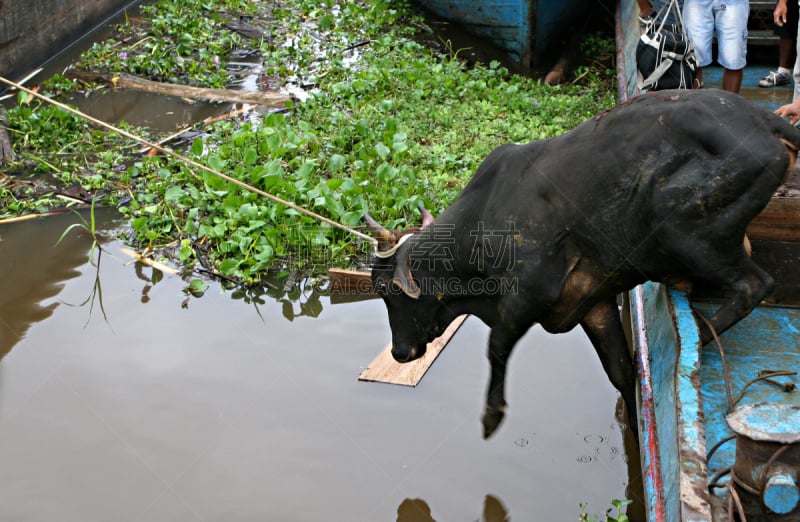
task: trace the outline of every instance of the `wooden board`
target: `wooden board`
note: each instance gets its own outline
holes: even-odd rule
[[[773,197],[767,207],[747,226],[747,234],[750,239],[757,240],[784,241],[800,241],[800,197]]]
[[[800,242],[800,182],[800,168],[796,162],[795,168],[776,192],[767,206],[747,227],[747,236],[753,240],[792,242]]]
[[[360,381],[380,382],[415,387],[421,380],[427,371],[450,340],[466,319],[468,315],[461,315],[452,321],[443,334],[428,344],[426,352],[420,359],[407,363],[397,363],[391,354],[391,343],[387,346],[371,364],[359,376]]]
[[[371,272],[365,271],[330,268],[328,274],[330,285],[330,300],[331,304],[339,304],[355,302],[372,299],[377,299],[379,296],[374,290],[371,279]]]
[[[374,293],[374,289],[372,285],[371,272],[367,271],[330,268],[328,271],[328,276],[330,283],[331,291],[348,292],[354,292],[370,294]]]

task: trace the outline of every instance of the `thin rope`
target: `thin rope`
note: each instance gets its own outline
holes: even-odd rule
[[[211,174],[245,189],[265,197],[315,219],[355,235],[377,246],[377,240],[368,235],[276,196],[238,180],[171,150],[88,115],[76,109],[40,94],[17,83],[0,76],[0,81],[17,89],[96,124],[172,157]]]
[[[754,384],[760,381],[765,381],[782,388],[783,391],[789,393],[795,388],[792,383],[783,384],[776,381],[771,380],[772,377],[797,375],[797,372],[784,370],[777,370],[773,371],[761,370],[759,372],[759,376],[746,383],[742,388],[734,401],[734,405],[738,403],[743,397],[749,387]]]
[[[731,440],[735,439],[736,435],[731,435],[720,440],[708,451],[706,459],[709,463],[715,453],[723,444],[728,442]]]
[[[728,482],[727,487],[730,493],[729,500],[728,508],[729,514],[733,515],[733,503],[734,503],[740,518],[741,522],[747,522],[747,518],[739,495],[738,493],[732,485]]]
[[[756,487],[751,486],[738,477],[732,467],[723,470],[713,477],[709,485],[709,489],[721,487],[727,488],[729,492],[728,507],[728,515],[733,516],[735,507],[741,521],[746,522],[747,520],[740,497],[733,484],[735,484],[752,495],[760,496],[764,489],[768,471],[782,453],[789,449],[791,445],[783,445],[774,452],[759,476]],[[710,320],[698,311],[694,310],[695,314],[704,322],[710,330],[718,347],[729,408],[729,412],[733,412],[736,404],[741,400],[749,387],[753,384],[763,380],[778,386],[787,392],[793,391],[794,387],[782,384],[775,381],[769,381],[771,377],[781,376],[796,375],[797,372],[781,370],[760,370],[757,378],[753,379],[744,385],[735,400],[732,396],[729,375],[725,357],[725,353],[718,335]],[[708,452],[706,462],[710,462],[712,456],[723,444],[737,438],[736,434],[721,440]],[[726,483],[718,482],[725,474],[730,474],[731,481]]]
[[[695,314],[703,320],[711,332],[716,343],[719,351],[727,399],[729,409],[729,413],[733,412],[736,403],[733,399],[725,355],[720,339],[712,323],[702,314],[698,311],[694,310]]]

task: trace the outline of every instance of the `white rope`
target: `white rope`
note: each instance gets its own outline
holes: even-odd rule
[[[172,157],[250,191],[265,197],[315,219],[353,234],[373,244],[377,249],[377,240],[368,235],[283,199],[231,177],[182,155],[165,148],[158,144],[154,143],[95,118],[69,106],[42,95],[19,84],[0,76],[0,82],[4,83],[15,88],[96,124]]]

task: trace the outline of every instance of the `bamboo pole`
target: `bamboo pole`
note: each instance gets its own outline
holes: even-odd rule
[[[44,101],[85,119],[97,125],[110,130],[128,138],[150,147],[194,167],[209,173],[244,189],[251,191],[303,214],[357,236],[377,246],[377,240],[368,235],[288,201],[238,180],[180,154],[98,119],[88,115],[72,107],[44,96],[5,78],[0,75],[0,82],[7,84]]]
[[[43,213],[33,214],[29,214],[12,218],[0,219],[0,225],[8,224],[27,221],[40,218],[45,217],[63,214],[71,210],[78,210],[74,208],[72,209],[60,209],[47,212]]]

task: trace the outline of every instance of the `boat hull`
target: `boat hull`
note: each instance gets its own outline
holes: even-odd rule
[[[684,292],[649,281],[629,293],[632,341],[639,381],[639,426],[645,509],[648,522],[724,522],[732,519],[727,512],[727,489],[708,486],[716,480],[722,483],[731,481],[724,471],[735,464],[737,445],[733,432],[725,420],[729,410],[722,359],[716,342],[700,347],[698,323],[693,309],[706,316],[712,315],[719,305],[719,296],[706,296],[701,300],[690,300]],[[733,396],[763,370],[800,370],[800,312],[798,308],[800,240],[797,224],[800,219],[800,196],[775,195],[767,208],[748,226],[747,233],[753,244],[753,260],[777,279],[776,287],[768,302],[720,336]],[[618,97],[623,102],[638,95],[635,53],[640,32],[637,3],[633,0],[619,0],[616,17]],[[757,404],[778,405],[774,408],[800,408],[800,393],[786,393],[772,383],[759,382],[750,386],[736,405],[736,409]],[[746,508],[749,520],[796,520],[800,518],[798,510],[782,517],[764,513],[759,499],[754,497]],[[782,190],[800,184],[797,172]],[[774,380],[785,383],[789,378],[781,377]],[[707,454],[720,443],[711,458]]]
[[[510,60],[524,71],[528,71],[537,58],[559,42],[565,32],[569,32],[571,23],[590,6],[595,3],[590,0],[564,0],[557,2],[530,0],[427,0],[418,2],[421,6],[446,20],[459,24],[470,33],[487,40],[508,53]]]

